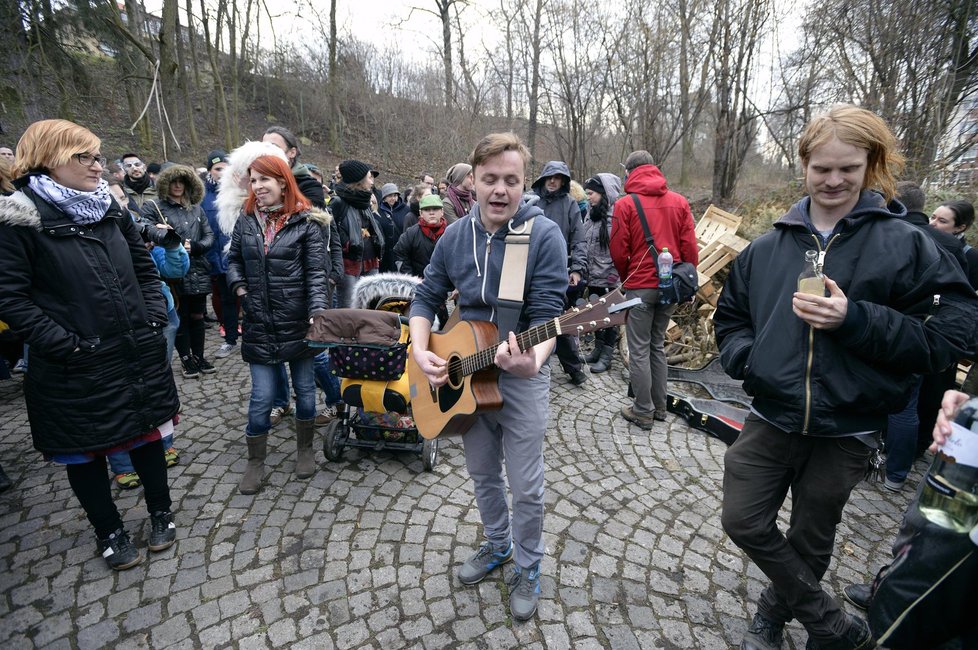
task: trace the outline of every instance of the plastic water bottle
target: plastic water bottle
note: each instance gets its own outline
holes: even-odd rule
[[[922,515],[932,522],[957,532],[968,533],[978,525],[978,398],[972,398],[963,405],[951,426],[951,434],[940,448],[926,477],[918,506]]]
[[[672,269],[673,271],[673,257],[667,248],[663,248],[658,256],[657,261],[659,284],[660,293],[661,292],[672,288],[673,284]]]

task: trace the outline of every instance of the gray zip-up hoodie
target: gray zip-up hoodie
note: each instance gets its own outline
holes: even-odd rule
[[[510,228],[517,230],[529,217],[544,217],[541,208],[524,203],[508,224],[491,235],[485,230],[479,217],[479,205],[475,204],[468,215],[449,225],[435,247],[422,284],[418,287],[411,308],[411,316],[421,316],[433,322],[437,308],[444,302],[448,293],[458,288],[462,320],[497,321],[496,306],[506,238]],[[523,306],[519,324],[520,331],[554,318],[562,314],[564,296],[567,286],[566,250],[564,241],[556,224],[545,218],[536,218],[531,232]]]

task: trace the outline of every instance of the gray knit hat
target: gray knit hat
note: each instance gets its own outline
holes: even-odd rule
[[[396,184],[392,183],[387,183],[382,186],[381,191],[381,198],[384,199],[388,196],[392,194],[400,194],[399,189]]]

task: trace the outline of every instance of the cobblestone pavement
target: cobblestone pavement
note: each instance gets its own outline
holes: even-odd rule
[[[481,540],[481,528],[458,439],[445,439],[434,473],[425,473],[417,456],[347,450],[341,463],[326,462],[317,443],[318,474],[305,482],[294,479],[294,434],[289,422],[279,423],[269,440],[269,474],[258,496],[238,495],[236,485],[245,463],[243,433],[250,380],[246,365],[236,356],[215,361],[219,374],[178,381],[184,412],[176,436],[182,462],[169,473],[178,532],[178,544],[126,572],[113,573],[96,553],[93,536],[61,468],[43,462],[31,444],[19,378],[0,383],[0,461],[16,485],[0,497],[0,648],[176,647],[308,648],[735,648],[750,619],[764,577],[724,535],[719,523],[724,445],[671,416],[648,433],[628,424],[617,414],[626,394],[618,359],[612,372],[593,376],[584,387],[573,387],[558,368],[554,373],[551,422],[546,441],[546,546],[540,607],[535,620],[521,625],[510,620],[505,583],[495,574],[476,587],[463,587],[453,573]],[[839,595],[844,584],[865,579],[886,561],[890,540],[911,494],[893,495],[865,482],[856,488],[840,527],[835,558],[825,580],[829,590]],[[148,526],[141,491],[113,488],[128,528],[145,555]],[[790,624],[786,647],[803,648],[806,636],[798,623]],[[211,353],[219,343],[213,329],[208,334]],[[926,466],[919,460],[911,478],[917,480]]]

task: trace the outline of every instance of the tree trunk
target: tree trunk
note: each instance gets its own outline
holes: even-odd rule
[[[205,42],[212,75],[214,79],[214,84],[217,94],[218,111],[223,118],[224,130],[224,139],[225,149],[230,151],[237,141],[232,138],[230,116],[228,112],[228,104],[224,89],[224,85],[217,59],[216,49],[211,40],[208,22],[208,15],[205,0],[200,0],[201,18],[204,31]],[[220,30],[220,19],[216,27]]]
[[[532,53],[530,85],[528,95],[529,112],[527,146],[531,153],[531,170],[536,168],[536,145],[540,79],[540,65],[541,55],[540,30],[545,0],[536,0],[533,24]]]

